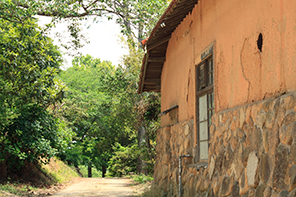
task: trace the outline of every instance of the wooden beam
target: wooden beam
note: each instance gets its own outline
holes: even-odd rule
[[[165,62],[165,57],[149,57],[148,60],[148,62],[160,62],[161,63]]]
[[[153,92],[151,91],[155,92],[158,92],[160,90],[160,86],[156,86],[158,87],[145,87],[144,90],[148,92]]]
[[[149,79],[147,78],[144,83],[147,84],[158,84],[158,86],[161,82],[160,78],[151,78]]]
[[[161,72],[163,70],[160,68],[148,68],[148,72],[153,72],[153,73],[157,72]]]
[[[148,69],[155,69],[153,70],[157,69],[162,70],[163,64],[157,63],[152,63],[154,64],[149,64],[148,67]]]
[[[147,46],[147,48],[148,52],[153,49],[165,43],[166,42],[168,42],[171,37],[171,33],[169,36],[162,38],[158,40],[153,41],[154,44],[151,44]]]
[[[160,92],[161,87],[158,85],[154,85],[156,86],[147,86],[149,87],[145,86],[144,89],[145,91],[150,92]]]
[[[141,87],[140,91],[141,89],[140,93],[144,92],[143,91],[144,83],[146,76],[147,67],[149,55],[148,51],[145,55],[145,61],[143,73],[142,78]]]
[[[148,92],[160,92],[160,89],[146,89],[143,91]]]

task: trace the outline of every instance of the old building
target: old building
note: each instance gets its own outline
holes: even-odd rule
[[[160,189],[163,196],[179,196],[179,186],[182,188],[181,195],[186,196],[255,196],[296,196],[296,59],[296,1],[288,0],[173,0],[154,28],[146,44],[147,53],[144,58],[139,85],[139,92],[148,91],[161,92],[161,107],[162,111],[161,126],[157,134],[157,157],[155,166],[154,187]],[[179,185],[179,159],[181,163],[181,184]]]

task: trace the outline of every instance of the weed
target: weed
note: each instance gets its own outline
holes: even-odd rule
[[[3,184],[0,184],[0,191],[4,191],[15,195],[23,195],[27,194],[28,191],[36,191],[39,189],[31,186],[28,186],[24,184],[18,183],[12,183],[14,184],[7,182]]]
[[[154,178],[148,175],[142,174],[140,175],[132,175],[133,180],[138,183],[141,184],[154,180],[152,179]]]
[[[42,169],[46,174],[49,174],[54,178],[55,182],[62,183],[70,180],[74,177],[78,177],[78,175],[75,170],[68,166],[64,163],[61,161],[57,159],[52,159],[55,161],[43,166]]]

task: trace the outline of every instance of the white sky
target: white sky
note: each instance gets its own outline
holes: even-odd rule
[[[84,55],[88,54],[95,58],[100,58],[102,62],[103,60],[107,60],[111,61],[113,65],[118,65],[122,56],[123,55],[128,53],[128,51],[124,44],[120,42],[120,29],[118,24],[116,24],[114,20],[109,20],[101,18],[99,23],[92,23],[92,21],[88,21],[85,25],[82,25],[83,29],[82,32],[90,43],[87,44],[82,48],[78,51]],[[66,28],[66,24],[58,24],[56,28],[52,30],[53,32],[57,31],[62,34],[67,35],[69,34],[65,34]],[[71,66],[71,62],[73,58],[72,56],[64,55],[62,56],[66,61],[63,67],[66,68]],[[40,25],[50,22],[50,18],[41,17],[40,20],[41,20]],[[53,36],[49,36],[55,40],[54,43],[59,46],[59,42]],[[90,28],[86,28],[89,26],[90,24]],[[62,46],[61,49],[66,50],[62,48]]]

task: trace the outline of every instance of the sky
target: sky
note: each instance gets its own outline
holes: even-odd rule
[[[118,24],[116,24],[114,20],[100,19],[100,21],[95,23],[90,20],[86,22],[86,23],[82,25],[83,30],[82,32],[90,43],[84,45],[84,47],[79,49],[82,55],[88,54],[95,58],[100,58],[101,61],[106,60],[111,61],[113,65],[118,65],[122,56],[123,55],[128,53],[128,49],[120,41],[121,32],[120,34],[120,28]],[[66,36],[66,29],[67,24],[58,24],[52,31],[54,35],[54,32],[58,32]],[[64,70],[65,69],[71,66],[71,62],[73,58],[72,56],[66,55],[64,53],[63,57],[66,61],[63,66]],[[40,17],[40,24],[41,26],[51,21],[50,19],[45,17]],[[54,44],[60,46],[59,40],[52,35],[50,37],[54,39]],[[62,51],[67,52],[61,46]]]

